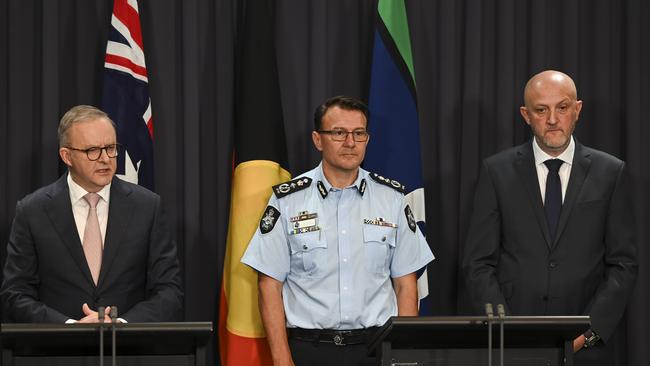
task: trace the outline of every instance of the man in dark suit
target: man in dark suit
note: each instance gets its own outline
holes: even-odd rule
[[[623,314],[637,275],[635,230],[628,192],[624,162],[610,155],[581,145],[572,136],[582,105],[571,77],[556,71],[545,71],[528,80],[524,94],[525,105],[520,108],[521,114],[535,136],[531,141],[489,157],[483,162],[477,187],[472,218],[463,256],[463,268],[476,312],[482,312],[485,303],[504,304],[509,315],[590,315],[592,326],[574,340],[577,365],[611,364],[613,335]]]
[[[101,306],[117,306],[121,321],[134,322],[171,321],[179,319],[182,299],[180,276],[175,244],[163,217],[159,195],[115,177],[116,157],[119,151],[114,124],[105,113],[91,106],[76,106],[64,115],[59,126],[59,155],[69,169],[59,180],[34,192],[18,202],[7,249],[7,258],[3,274],[4,279],[0,293],[10,322],[94,322],[98,320],[97,308]]]

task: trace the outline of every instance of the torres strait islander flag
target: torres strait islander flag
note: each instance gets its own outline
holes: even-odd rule
[[[287,151],[285,143],[283,116],[275,52],[274,27],[274,0],[260,0],[247,2],[239,30],[236,77],[234,167],[232,183],[230,216],[222,285],[220,296],[219,327],[219,339],[221,366],[238,366],[273,365],[258,306],[257,271],[239,262],[257,228],[272,191],[272,186],[291,179],[291,174],[287,170]]]
[[[143,43],[137,0],[114,0],[113,11],[106,50],[102,100],[102,108],[117,125],[117,139],[123,148],[117,158],[117,176],[125,180],[154,190],[153,151],[153,124]]]
[[[421,158],[418,115],[416,97],[415,77],[406,9],[404,0],[379,0],[375,23],[375,28],[369,96],[369,106],[370,114],[369,131],[371,135],[371,142],[368,147],[363,167],[368,170],[399,181],[406,186],[406,197],[420,228],[424,234],[425,212],[424,190],[421,168]],[[429,294],[426,267],[418,271],[418,296],[421,301],[420,314],[426,314],[430,310],[424,299]]]

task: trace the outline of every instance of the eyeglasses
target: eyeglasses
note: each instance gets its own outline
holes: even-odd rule
[[[369,134],[365,129],[356,129],[352,131],[348,131],[344,129],[335,129],[331,130],[320,130],[316,132],[323,134],[329,134],[334,141],[345,141],[350,133],[351,134],[355,142],[364,142],[368,140]]]
[[[98,160],[101,156],[103,150],[109,158],[114,158],[118,155],[118,151],[122,145],[118,144],[110,144],[112,145],[107,145],[103,147],[91,147],[87,149],[81,149],[65,146],[64,147],[68,149],[83,152],[85,152],[87,157],[90,161],[94,161]]]

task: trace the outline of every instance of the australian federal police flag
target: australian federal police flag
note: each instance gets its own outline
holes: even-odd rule
[[[117,125],[117,140],[123,148],[117,158],[117,176],[125,180],[142,186],[154,190],[153,152],[153,126],[148,81],[137,0],[115,0],[106,50],[102,103],[102,108]]]

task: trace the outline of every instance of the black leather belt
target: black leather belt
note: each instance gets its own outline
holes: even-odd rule
[[[288,338],[293,339],[318,343],[332,343],[338,346],[361,344],[365,344],[378,328],[377,327],[355,330],[337,330],[317,329],[287,328],[287,332]]]

